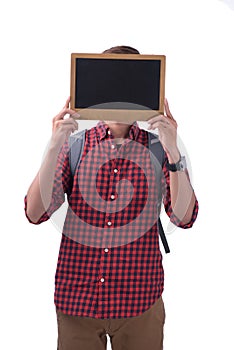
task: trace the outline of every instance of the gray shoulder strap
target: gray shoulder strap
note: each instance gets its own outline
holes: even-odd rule
[[[161,173],[165,157],[165,152],[159,139],[158,135],[154,134],[155,133],[148,132],[148,145],[150,152],[150,157],[155,169],[157,178],[158,180],[161,176]]]
[[[160,214],[162,197],[161,180],[162,174],[162,170],[165,157],[165,152],[159,139],[158,135],[154,134],[155,133],[148,132],[148,145],[150,152],[150,156],[153,167],[155,171],[157,185],[158,191],[158,214]],[[165,235],[161,221],[159,215],[158,220],[158,224],[159,234],[163,244],[166,253],[170,253],[170,249]]]
[[[159,139],[158,135],[154,134],[155,133],[148,132],[148,144],[151,162],[153,164],[153,168],[155,172],[156,182],[157,182],[158,196],[158,202],[159,210],[160,210],[162,194],[161,187],[162,170],[165,157],[165,152]]]
[[[70,136],[69,139],[69,157],[71,172],[73,178],[75,173],[75,172],[79,165],[83,151],[85,140],[85,134],[87,129],[85,129],[80,131],[79,131],[75,134]]]

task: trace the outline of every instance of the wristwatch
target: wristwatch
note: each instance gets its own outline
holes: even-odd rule
[[[184,171],[187,167],[185,156],[181,156],[179,161],[176,163],[171,164],[169,163],[167,164],[167,168],[168,170],[173,172],[180,171]]]

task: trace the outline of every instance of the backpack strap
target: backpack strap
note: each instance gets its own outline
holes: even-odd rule
[[[75,172],[79,165],[83,151],[84,147],[85,139],[85,134],[87,129],[85,129],[80,131],[75,134],[70,136],[68,141],[69,145],[69,158],[70,166],[72,177],[74,177]]]
[[[159,234],[163,244],[166,253],[169,253],[170,251],[166,237],[163,228],[160,217],[161,206],[162,200],[162,188],[161,183],[162,173],[162,169],[165,158],[165,152],[159,139],[158,135],[154,134],[155,133],[148,132],[148,146],[150,151],[150,155],[151,161],[152,162],[155,173],[157,185],[158,193],[158,224]]]

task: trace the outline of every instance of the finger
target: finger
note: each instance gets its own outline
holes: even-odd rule
[[[65,115],[69,114],[69,118],[73,118],[71,119],[76,120],[80,119],[81,116],[76,111],[69,109],[65,109],[63,113],[65,113],[64,116],[65,118]]]
[[[54,124],[54,125],[53,129],[56,130],[60,128],[60,129],[65,131],[66,130],[76,130],[78,127],[78,123],[72,119],[69,122],[68,118],[67,120],[57,120]]]
[[[63,108],[69,108],[70,99],[70,95],[67,99],[65,104]]]
[[[71,117],[76,117],[77,120],[80,116],[77,112],[71,109],[67,108],[64,107],[64,108],[59,114],[54,117],[54,121],[64,119],[64,118],[66,114],[70,114]]]
[[[153,129],[153,130],[157,128],[159,129],[162,128],[160,129],[164,128],[164,129],[168,127],[169,123],[165,123],[161,121],[158,121],[153,123],[147,128],[149,129]]]
[[[154,123],[158,121],[165,122],[163,123],[169,124],[168,118],[166,116],[162,115],[157,115],[159,116],[156,116],[148,120],[147,122],[150,124]]]
[[[59,120],[55,121],[55,125],[56,123],[60,123],[66,125],[73,124],[71,125],[75,125],[78,123],[72,118],[66,118],[68,119]]]
[[[65,109],[66,114],[70,114],[71,119],[72,118],[76,118],[77,120],[80,116],[80,114],[79,114],[75,111],[71,109],[67,108],[68,109]]]
[[[76,112],[75,112],[69,116],[75,120],[80,119],[81,115]]]
[[[167,117],[168,117],[173,120],[174,120],[174,119],[170,111],[168,101],[165,97],[165,101],[164,104],[165,110]]]

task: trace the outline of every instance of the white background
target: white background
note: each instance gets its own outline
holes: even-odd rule
[[[165,54],[167,58],[166,81],[166,94],[173,114],[179,125],[178,132],[186,146],[192,166],[192,180],[200,205],[199,217],[191,230],[178,229],[168,237],[171,254],[164,256],[165,280],[164,300],[166,311],[164,350],[234,349],[233,328],[234,307],[233,266],[233,157],[233,105],[234,59],[233,44],[234,20],[233,1],[208,0],[114,1],[34,1],[22,0],[5,2],[0,8],[1,52],[0,79],[1,89],[1,242],[0,250],[1,268],[1,293],[0,297],[1,329],[0,347],[5,350],[18,348],[26,350],[56,350],[57,336],[57,326],[53,301],[54,277],[61,235],[50,221],[38,226],[29,224],[24,216],[23,198],[40,165],[43,153],[50,137],[52,117],[59,112],[69,94],[71,52],[99,53],[114,45],[129,45],[135,47],[143,54]],[[80,129],[96,124],[81,120]]]

